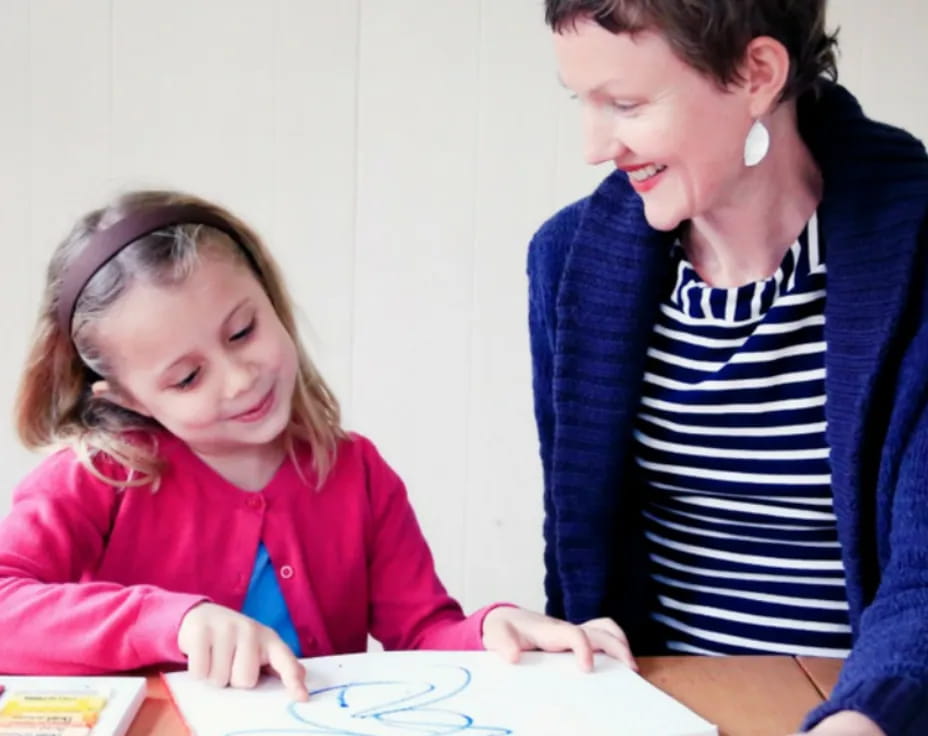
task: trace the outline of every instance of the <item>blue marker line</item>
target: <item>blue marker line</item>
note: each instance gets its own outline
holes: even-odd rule
[[[514,732],[503,727],[487,726],[476,726],[472,717],[463,713],[429,707],[451,698],[465,690],[473,679],[470,671],[463,667],[455,667],[464,677],[463,682],[447,693],[418,703],[414,702],[438,690],[434,683],[424,684],[419,692],[369,708],[352,715],[351,719],[371,719],[390,729],[399,728],[406,734],[415,733],[424,736],[449,736],[467,731],[473,734],[484,734],[488,736],[508,736]],[[292,704],[287,708],[291,716],[304,725],[299,728],[246,730],[231,732],[225,736],[260,736],[264,734],[284,735],[326,734],[330,736],[377,736],[373,734],[333,727],[309,719],[299,713],[300,704]],[[407,681],[370,681],[350,683],[310,691],[310,696],[338,692],[338,704],[340,708],[350,708],[349,693],[366,687],[409,686]],[[436,722],[401,720],[391,716],[414,713],[425,714],[436,718]],[[439,720],[443,715],[447,721]]]

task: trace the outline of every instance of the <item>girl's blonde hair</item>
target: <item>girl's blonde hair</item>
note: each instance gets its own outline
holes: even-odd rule
[[[89,472],[120,487],[151,484],[156,489],[162,467],[153,437],[160,424],[93,395],[92,384],[103,378],[113,381],[104,356],[95,346],[93,325],[137,278],[161,284],[178,284],[190,275],[200,256],[210,250],[239,260],[250,268],[266,292],[274,310],[296,345],[299,365],[290,421],[285,431],[285,444],[292,457],[296,441],[308,444],[319,486],[334,463],[338,443],[345,435],[341,427],[339,404],[300,343],[289,296],[278,268],[257,234],[239,219],[217,205],[187,194],[165,191],[141,191],[124,194],[108,206],[92,212],[80,220],[56,250],[50,262],[36,332],[19,389],[16,404],[16,427],[21,440],[30,450],[63,444],[72,446]],[[63,276],[94,235],[139,210],[172,205],[194,205],[207,211],[228,226],[221,229],[195,224],[172,225],[135,240],[99,269],[82,290],[74,308],[70,331],[63,328],[56,314]],[[101,456],[115,459],[125,470],[125,479],[106,476],[95,461]]]

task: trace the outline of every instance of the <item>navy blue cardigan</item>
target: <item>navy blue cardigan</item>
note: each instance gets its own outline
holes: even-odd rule
[[[826,412],[834,503],[845,568],[854,645],[832,696],[806,719],[807,727],[836,710],[855,709],[874,719],[891,736],[928,734],[928,268],[928,161],[923,145],[905,132],[867,119],[854,98],[841,87],[828,84],[818,97],[799,100],[800,131],[824,173],[824,197],[818,209],[827,263],[826,340]],[[549,613],[575,621],[610,615],[625,628],[638,655],[657,651],[647,629],[648,589],[631,447],[646,354],[658,305],[672,278],[668,250],[673,235],[652,230],[644,219],[641,203],[622,172],[614,172],[588,197],[561,210],[539,229],[528,251],[529,303],[535,409],[544,474],[546,592]]]

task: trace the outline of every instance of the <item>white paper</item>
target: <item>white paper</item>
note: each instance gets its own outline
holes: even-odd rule
[[[279,736],[283,734],[328,734],[332,736],[443,736],[453,734],[472,736],[569,736],[717,736],[716,728],[615,660],[597,655],[595,672],[581,673],[572,654],[524,653],[520,664],[511,665],[489,652],[389,652],[304,659],[311,696],[308,703],[291,703],[278,679],[266,678],[253,690],[218,689],[183,672],[166,675],[167,686],[194,736]]]

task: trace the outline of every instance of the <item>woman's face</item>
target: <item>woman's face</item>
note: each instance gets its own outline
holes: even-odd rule
[[[735,85],[723,91],[715,81],[698,72],[675,55],[661,34],[650,32],[613,34],[590,19],[580,18],[575,25],[553,35],[561,80],[581,101],[583,108],[586,158],[591,165],[609,161],[628,173],[630,183],[643,200],[646,219],[654,229],[671,230],[685,220],[718,212],[734,205],[734,194],[744,182],[743,144],[753,122],[744,85]]]

